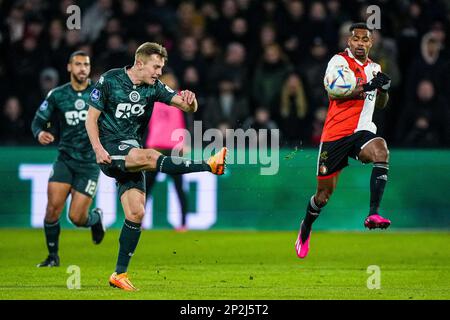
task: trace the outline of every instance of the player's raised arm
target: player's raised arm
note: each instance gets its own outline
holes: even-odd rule
[[[111,163],[111,158],[108,152],[104,148],[101,143],[99,138],[98,119],[101,113],[101,111],[91,106],[90,105],[85,123],[86,130],[93,149],[96,155],[96,160],[98,164],[107,164]]]
[[[188,90],[182,90],[179,95],[174,95],[170,101],[170,105],[174,106],[185,112],[196,112],[198,107],[197,99],[196,98],[194,93]]]

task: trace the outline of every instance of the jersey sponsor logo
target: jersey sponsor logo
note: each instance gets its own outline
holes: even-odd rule
[[[41,104],[39,108],[40,111],[45,111],[48,107],[48,101],[46,100],[44,100]]]
[[[137,91],[133,91],[129,94],[129,98],[131,102],[138,102],[140,99],[141,98],[139,93]]]
[[[123,151],[130,147],[129,145],[121,144],[123,145],[119,145],[118,149],[121,151]]]
[[[99,101],[101,94],[99,90],[97,89],[93,89],[93,90],[90,95],[91,100],[94,101]]]
[[[79,110],[83,110],[84,109],[86,104],[84,100],[82,99],[77,99],[75,102],[75,109]]]
[[[104,80],[104,78],[102,75],[99,79],[99,84],[103,84]]]
[[[145,113],[144,109],[145,105],[137,104],[123,103],[119,103],[117,106],[115,114],[116,118],[125,119],[129,119],[132,115],[136,116],[140,116],[144,114]]]
[[[80,111],[71,111],[65,112],[65,116],[66,122],[69,126],[75,126],[79,124],[81,122],[79,121],[84,121],[86,120],[88,111],[87,110],[84,110]]]

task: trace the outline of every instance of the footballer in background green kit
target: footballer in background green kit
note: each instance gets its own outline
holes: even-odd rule
[[[44,221],[44,228],[48,253],[48,257],[36,266],[41,267],[48,267],[59,266],[60,262],[58,253],[60,228],[59,220],[69,194],[72,196],[69,211],[69,218],[76,227],[90,227],[94,244],[99,244],[103,239],[105,232],[102,220],[102,211],[98,208],[88,211],[91,205],[96,192],[99,173],[99,168],[85,129],[85,121],[87,116],[89,95],[93,88],[89,78],[90,70],[90,58],[84,51],[76,51],[70,55],[67,69],[70,74],[70,82],[51,90],[38,109],[32,123],[33,136],[43,145],[51,144],[55,139],[52,133],[47,131],[53,115],[57,116],[59,124],[59,133],[60,139],[58,147],[58,157],[54,163],[49,179],[47,193],[48,199]]]

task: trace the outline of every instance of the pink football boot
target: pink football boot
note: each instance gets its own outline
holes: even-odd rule
[[[366,228],[373,229],[377,228],[384,229],[388,228],[390,226],[391,222],[390,220],[383,217],[378,214],[372,214],[374,215],[369,215],[365,220],[364,225]]]
[[[310,231],[310,234],[309,234],[307,239],[306,239],[305,243],[302,243],[301,237],[302,231],[303,221],[302,221],[297,239],[297,240],[295,244],[295,249],[298,257],[302,259],[306,257],[309,251],[309,247],[311,234],[312,231]]]

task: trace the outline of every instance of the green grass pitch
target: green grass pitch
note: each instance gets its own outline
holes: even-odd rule
[[[57,268],[36,268],[36,264],[46,257],[43,230],[22,230],[0,229],[0,270],[2,277],[0,288],[0,299],[164,299],[168,300],[201,299],[225,300],[242,299],[256,300],[263,299],[450,299],[450,238],[448,232],[395,232],[391,231],[339,232],[313,232],[310,253],[306,260],[297,259],[294,249],[296,232],[264,232],[190,231],[182,234],[169,230],[143,231],[140,242],[129,268],[130,279],[141,291],[129,293],[108,286],[108,277],[114,270],[118,248],[119,230],[108,230],[104,242],[97,247],[91,243],[89,230],[62,230],[60,244],[61,267]],[[81,286],[79,290],[67,288],[67,268],[71,265],[79,266]],[[370,276],[366,269],[372,265],[379,266],[381,288],[368,290],[367,281]]]

